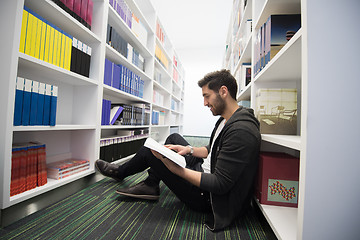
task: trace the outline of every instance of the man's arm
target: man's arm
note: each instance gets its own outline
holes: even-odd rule
[[[175,150],[178,154],[182,155],[186,155],[191,153],[190,152],[191,150],[189,146],[173,145],[164,145],[168,148],[172,150]],[[206,158],[208,154],[208,151],[206,147],[193,147],[193,153],[192,155],[196,157],[202,158]]]

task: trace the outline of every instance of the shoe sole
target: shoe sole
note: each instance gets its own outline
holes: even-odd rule
[[[109,176],[105,175],[98,167],[96,163],[95,164],[94,163],[95,167],[103,176],[111,178],[119,182],[123,181],[122,180],[118,178],[116,178]]]
[[[116,193],[122,195],[134,198],[142,199],[147,200],[158,200],[159,198],[159,196],[149,195],[139,195],[128,193],[127,193],[116,191]]]

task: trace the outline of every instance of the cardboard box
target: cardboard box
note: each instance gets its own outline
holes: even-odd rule
[[[285,153],[261,152],[259,162],[259,169],[257,183],[256,196],[261,204],[291,207],[297,207],[298,205],[299,172],[299,158],[294,157]]]

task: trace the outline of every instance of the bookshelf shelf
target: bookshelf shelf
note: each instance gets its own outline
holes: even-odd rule
[[[16,0],[5,2],[0,8],[0,25],[7,33],[2,43],[10,44],[0,59],[0,64],[4,85],[0,92],[6,101],[1,106],[1,111],[9,113],[6,117],[1,119],[0,164],[1,173],[0,184],[0,208],[4,209],[94,173],[94,163],[100,156],[100,139],[116,135],[119,130],[142,130],[151,132],[155,131],[163,140],[170,132],[170,114],[178,115],[172,126],[182,131],[182,107],[178,112],[173,112],[169,109],[171,98],[175,99],[180,103],[180,95],[183,91],[182,86],[176,84],[172,78],[174,49],[166,48],[166,52],[170,67],[166,69],[155,59],[155,46],[158,42],[155,35],[157,16],[154,8],[149,0],[126,0],[127,6],[136,17],[142,22],[138,25],[134,24],[130,27],[114,9],[109,1],[99,0],[93,0],[93,10],[91,31],[53,0]],[[22,53],[19,50],[24,5],[56,27],[62,30],[91,48],[91,55],[89,77],[84,76]],[[10,197],[11,170],[12,164],[12,144],[32,141],[36,141],[46,144],[46,159],[47,163],[69,158],[86,159],[90,161],[90,169],[83,172],[58,181],[49,180],[46,185]],[[18,76],[41,83],[50,84],[58,87],[56,126],[13,126],[13,118],[16,80]],[[165,111],[164,124],[160,126],[146,125],[102,125],[102,117],[103,99],[109,100],[113,103],[137,107],[146,105],[145,114],[149,114],[149,123],[151,123],[151,109]],[[142,98],[104,84],[105,64],[105,58],[116,64],[120,64],[129,70],[128,78],[137,75],[144,82]],[[124,40],[136,50],[133,55],[124,56],[118,52],[106,42],[109,23]],[[165,95],[163,107],[153,103],[153,93],[154,89]],[[161,72],[163,85],[155,82],[155,69]],[[144,69],[140,69],[141,64],[132,63],[139,59],[144,62]],[[125,157],[114,162],[119,163],[126,161],[130,157]],[[144,58],[136,58],[138,53]],[[33,34],[39,35],[36,28]],[[176,95],[171,95],[175,88]],[[87,47],[81,47],[82,52]],[[129,55],[134,53],[129,50]]]
[[[301,138],[300,136],[286,135],[265,134],[262,134],[262,140],[272,143],[289,148],[297,150],[301,150]]]

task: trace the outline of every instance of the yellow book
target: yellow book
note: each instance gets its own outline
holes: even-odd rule
[[[46,35],[45,39],[44,56],[44,60],[45,62],[49,62],[49,58],[50,44],[51,28],[52,27],[48,24],[46,24]]]
[[[38,22],[38,18],[34,16],[32,23],[31,38],[31,39],[30,56],[35,57],[36,48],[37,34],[38,29],[37,28]]]
[[[59,66],[62,68],[64,68],[65,51],[66,41],[66,37],[64,33],[61,33],[61,41],[60,56],[60,62]]]
[[[37,28],[36,35],[35,48],[35,52],[34,57],[39,59],[40,53],[41,38],[42,30],[42,25],[43,21],[39,19],[37,19]]]
[[[57,53],[56,63],[55,65],[60,67],[61,50],[62,34],[58,29],[57,32],[58,30],[57,41],[58,41],[57,44],[57,51],[56,55]]]
[[[23,8],[22,24],[21,29],[20,44],[19,48],[19,52],[24,53],[25,53],[26,36],[27,27],[28,17],[28,12],[24,9]]]
[[[55,27],[54,29],[54,33],[53,48],[53,55],[52,64],[57,65],[57,59],[58,55],[57,57],[58,47],[58,35],[59,33],[57,29]]]
[[[52,64],[53,62],[53,57],[54,43],[54,39],[55,29],[53,27],[49,25],[47,26],[50,26],[50,31],[49,46],[49,51],[48,62]]]
[[[69,37],[71,36],[67,36],[64,38],[66,38],[65,55],[64,63],[64,67],[65,69],[70,71],[71,61],[72,45],[72,38]]]
[[[40,51],[39,58],[40,60],[44,60],[45,43],[46,35],[47,25],[43,20],[42,22],[41,38]]]
[[[32,42],[32,32],[33,22],[35,17],[30,13],[28,13],[28,19],[26,35],[25,51],[24,53],[28,55],[30,55],[31,48]]]

